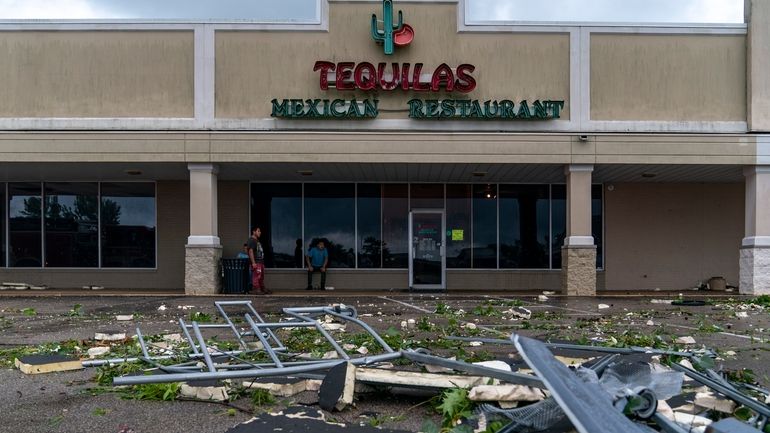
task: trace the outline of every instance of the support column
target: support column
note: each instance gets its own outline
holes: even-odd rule
[[[219,269],[219,264],[222,253],[222,247],[218,236],[217,205],[217,181],[218,167],[213,164],[202,164],[197,163],[187,165],[190,172],[190,234],[187,241],[185,259],[185,293],[189,295],[207,295],[220,293],[221,283]]]
[[[740,252],[740,278],[739,289],[741,294],[770,294],[770,166],[763,165],[744,168],[745,184],[745,233]]]
[[[596,249],[591,229],[591,182],[593,165],[587,164],[572,164],[565,167],[567,198],[567,209],[566,236],[564,245],[562,249],[562,293],[571,296],[596,296]]]

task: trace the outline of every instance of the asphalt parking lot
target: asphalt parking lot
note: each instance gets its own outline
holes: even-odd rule
[[[728,370],[751,375],[760,386],[770,386],[770,309],[747,304],[747,298],[710,293],[696,298],[709,301],[704,306],[675,306],[665,302],[676,298],[670,294],[632,297],[568,298],[553,296],[538,301],[538,296],[414,294],[393,293],[369,296],[314,291],[313,295],[252,297],[255,308],[266,318],[278,320],[284,307],[319,306],[342,303],[356,307],[360,317],[380,333],[390,332],[410,347],[427,347],[437,354],[471,360],[501,359],[516,360],[515,350],[510,346],[486,344],[474,346],[459,342],[447,344],[443,337],[450,334],[469,337],[506,338],[513,332],[543,340],[591,343],[614,346],[655,346],[667,348],[711,348],[719,353],[718,363]],[[0,405],[0,430],[19,433],[48,431],[55,432],[225,432],[252,417],[252,413],[304,404],[315,405],[317,398],[308,392],[255,409],[246,398],[227,404],[187,401],[147,401],[127,399],[96,384],[97,369],[27,376],[9,365],[20,351],[46,351],[87,349],[96,332],[115,331],[133,335],[138,326],[144,335],[178,333],[177,319],[215,318],[214,298],[174,296],[27,296],[17,293],[12,296],[0,296]],[[397,397],[379,394],[359,396],[355,406],[329,415],[335,420],[351,424],[361,423],[408,431],[418,431],[424,419],[439,418],[424,397]],[[532,311],[528,320],[513,316],[511,308],[520,306]],[[679,337],[690,336],[696,343],[685,347],[674,342]],[[134,315],[132,320],[116,321],[116,315]],[[411,318],[416,325],[402,326]]]

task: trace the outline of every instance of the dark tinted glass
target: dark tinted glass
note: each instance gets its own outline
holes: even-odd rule
[[[156,264],[155,237],[156,233],[156,210],[155,187],[154,183],[141,182],[127,183],[101,183],[101,190],[102,267],[131,268],[153,268]]]
[[[358,268],[378,268],[382,267],[382,209],[381,203],[382,197],[382,188],[380,184],[357,184],[358,217],[357,233],[358,251]]]
[[[472,263],[471,260],[471,185],[467,184],[446,184],[446,264],[447,268],[471,268]]]
[[[603,195],[603,185],[592,185],[592,233],[597,250],[597,268],[603,267]]]
[[[251,227],[257,226],[261,228],[262,233],[260,241],[265,251],[265,266],[273,268],[290,268],[303,266],[303,258],[307,248],[303,246],[301,221],[302,191],[302,185],[298,183],[288,184],[276,184],[256,183],[251,185]],[[249,233],[244,233],[244,243],[248,239]]]
[[[562,184],[557,185],[552,185],[552,250],[552,269],[561,269],[562,263],[562,253],[561,249],[566,238],[566,186]]]
[[[305,238],[311,245],[315,245],[319,240],[323,240],[329,253],[329,266],[337,268],[355,268],[355,184],[330,183],[328,184],[306,183],[305,188],[304,220],[305,226]]]
[[[38,181],[34,183],[8,183],[9,203],[9,233],[10,249],[9,263],[10,267],[42,267],[41,224],[41,185]]]
[[[473,268],[497,268],[497,185],[491,184],[473,185],[473,236],[472,259]]]
[[[44,183],[45,218],[45,265],[49,267],[98,267],[98,183]]]
[[[383,199],[382,203],[383,209],[383,267],[388,268],[408,268],[408,191],[407,184],[383,184]]]
[[[549,192],[548,185],[499,185],[500,238],[500,268],[522,268],[526,269],[549,268],[550,235],[549,230]]]
[[[425,209],[427,208],[444,209],[444,184],[411,184],[410,198],[411,202],[411,209]]]
[[[7,204],[5,197],[6,189],[6,184],[0,182],[0,267],[6,267],[6,232],[5,228],[6,220],[6,212],[5,212]]]

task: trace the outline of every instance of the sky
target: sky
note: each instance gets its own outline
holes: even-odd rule
[[[205,20],[209,19],[273,21],[292,21],[311,22],[316,21],[317,9],[317,0],[0,0],[0,19],[188,19]]]
[[[318,0],[0,0],[0,19],[104,19],[228,20],[316,22]],[[743,0],[467,0],[468,22],[489,21],[552,21],[593,22],[700,23],[743,23]]]
[[[743,7],[744,0],[543,0],[539,1],[525,0],[467,0],[467,23],[482,21],[549,21],[663,23],[744,23]]]

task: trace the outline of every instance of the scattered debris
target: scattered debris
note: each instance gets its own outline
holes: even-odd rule
[[[736,408],[736,403],[730,400],[719,398],[712,392],[698,392],[695,397],[694,404],[701,407],[728,414],[732,414]]]
[[[473,363],[464,361],[469,355],[489,359],[483,350],[459,350],[455,358],[431,355],[424,349],[407,349],[415,334],[391,328],[381,335],[360,319],[354,307],[343,305],[283,308],[283,317],[265,322],[248,301],[215,301],[218,315],[205,324],[181,318],[179,333],[145,339],[138,328],[135,337],[143,353],[138,360],[158,369],[155,374],[114,377],[115,386],[186,381],[183,394],[211,400],[226,398],[227,388],[203,391],[192,389],[199,380],[238,380],[245,389],[258,389],[266,395],[285,397],[316,390],[320,407],[326,410],[343,410],[354,402],[356,393],[387,390],[392,392],[427,393],[457,400],[452,404],[443,399],[439,406],[444,413],[444,428],[448,431],[471,418],[474,402],[488,402],[477,406],[485,426],[495,423],[497,431],[542,431],[567,432],[572,424],[579,433],[649,432],[651,426],[667,432],[688,431],[694,424],[704,429],[711,421],[708,411],[732,414],[744,409],[751,412],[742,426],[757,427],[756,419],[770,415],[770,407],[762,403],[767,394],[751,389],[761,400],[742,392],[724,376],[709,369],[717,355],[705,348],[686,351],[667,350],[649,338],[603,340],[609,347],[559,343],[544,343],[514,334],[508,339],[484,338],[489,328],[456,319],[458,310],[443,306],[441,314],[451,332],[468,332],[469,336],[442,338],[443,349],[459,347],[457,341],[465,341],[470,348],[489,343],[514,345],[531,370],[514,370],[509,362],[496,360]],[[425,331],[444,324],[431,324],[421,318],[403,320],[401,329]],[[629,313],[623,316],[640,324],[655,325],[648,315]],[[517,306],[505,313],[521,319],[534,316],[530,311]],[[204,339],[203,332],[231,333],[230,341]],[[674,344],[693,346],[696,340],[690,336],[676,338]],[[360,327],[366,332],[353,336],[333,331]],[[237,318],[224,309],[236,307],[247,310]],[[552,354],[552,350],[573,350],[585,353],[584,357],[570,353]],[[687,400],[682,395],[682,382],[690,379]],[[483,311],[501,315],[492,304],[485,304]],[[538,320],[551,318],[548,312],[538,311]],[[179,364],[159,363],[166,359],[175,359]],[[692,389],[693,380],[706,387]],[[299,342],[298,351],[289,348]]]
[[[95,332],[94,339],[98,341],[118,341],[126,339],[126,333],[122,332],[110,331],[105,331],[101,332]]]
[[[674,342],[677,344],[689,345],[696,344],[696,342],[694,338],[690,336],[683,336],[675,339]]]
[[[347,405],[352,404],[357,374],[355,366],[349,362],[343,362],[331,368],[325,377],[319,390],[319,405],[323,410],[331,411],[334,409],[340,410],[344,409]]]
[[[96,346],[98,347],[93,347],[88,349],[87,352],[88,356],[92,359],[101,356],[105,355],[110,352],[110,347],[104,346]]]
[[[213,380],[212,383],[197,382],[183,383],[180,388],[179,392],[181,396],[200,400],[223,401],[228,401],[229,397],[226,386]]]
[[[296,377],[286,377],[284,378],[279,377],[275,378],[259,378],[252,381],[247,381],[242,384],[246,389],[265,389],[273,395],[279,397],[290,397],[305,391],[318,391],[322,383],[320,380],[298,378]]]
[[[15,366],[21,371],[26,374],[37,374],[75,370],[83,369],[81,361],[79,359],[67,356],[54,354],[46,354],[44,355],[28,355],[15,359]]]

